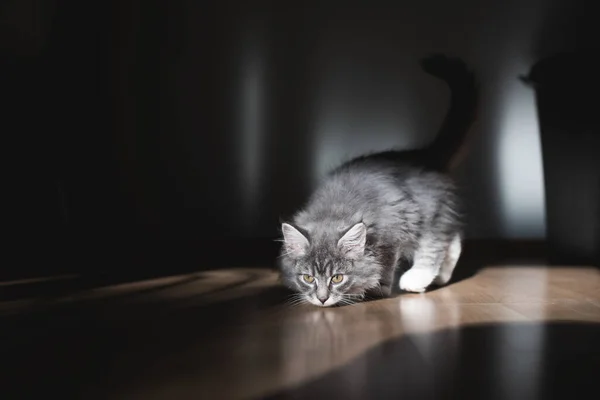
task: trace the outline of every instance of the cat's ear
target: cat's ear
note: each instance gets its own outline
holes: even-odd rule
[[[310,244],[308,240],[301,232],[291,225],[286,223],[282,223],[282,231],[284,238],[284,243],[286,254],[292,258],[296,258],[295,259],[303,257],[307,252]]]
[[[367,230],[366,226],[362,221],[348,230],[338,242],[338,246],[344,256],[349,259],[355,259],[359,258],[364,254]]]

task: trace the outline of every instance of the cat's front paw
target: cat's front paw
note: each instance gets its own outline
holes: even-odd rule
[[[403,274],[400,279],[399,286],[401,290],[420,293],[425,291],[428,286],[432,283],[436,276],[432,273],[425,269],[421,269],[411,268]]]

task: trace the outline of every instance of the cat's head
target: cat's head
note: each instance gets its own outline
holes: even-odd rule
[[[305,230],[287,223],[282,223],[283,242],[281,260],[282,281],[285,285],[298,293],[300,298],[317,306],[325,307],[340,304],[348,304],[360,300],[367,290],[374,288],[378,285],[380,274],[379,269],[366,253],[367,229],[365,223],[361,222],[347,228],[343,228],[333,233],[325,234],[314,232],[312,234]]]

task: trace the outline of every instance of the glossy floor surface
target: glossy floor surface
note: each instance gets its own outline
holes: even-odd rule
[[[540,399],[595,398],[600,377],[600,272],[594,268],[523,266],[510,265],[481,269],[476,275],[424,294],[402,294],[393,298],[328,309],[287,303],[288,294],[278,286],[276,274],[268,270],[254,269],[223,270],[66,292],[39,297],[5,296],[0,306],[1,389],[0,397],[7,399],[38,398],[56,394],[60,398],[105,399],[228,399],[278,398],[381,399]],[[27,282],[0,284],[6,293]]]

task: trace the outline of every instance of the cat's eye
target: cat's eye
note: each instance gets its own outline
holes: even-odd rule
[[[331,280],[332,282],[336,284],[342,282],[343,278],[343,275],[339,274],[335,275],[331,278]]]
[[[303,274],[303,278],[305,282],[309,283],[313,283],[315,279],[313,276],[305,274],[304,276]]]

